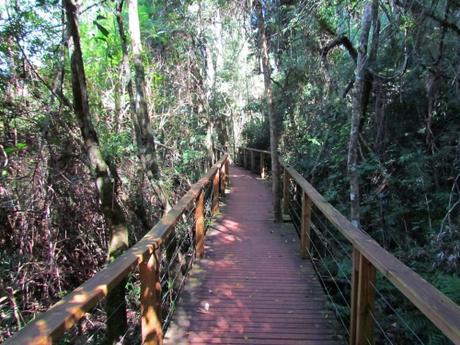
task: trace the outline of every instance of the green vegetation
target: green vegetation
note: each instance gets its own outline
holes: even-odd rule
[[[66,9],[76,1],[37,0],[17,1],[0,0],[0,276],[0,342],[6,339],[40,313],[106,265],[109,251],[114,258],[125,248],[112,243],[118,227],[127,226],[129,245],[133,245],[216,159],[216,149],[227,148],[233,155],[241,145],[269,151],[271,139],[280,136],[278,151],[334,205],[392,253],[456,302],[460,303],[460,47],[459,5],[452,0],[342,1],[281,0],[277,1],[137,1],[137,13],[128,12],[133,0],[102,1],[78,0],[78,29],[85,80],[79,86],[88,93],[88,112],[79,114],[78,71],[75,60],[75,38]],[[388,282],[380,281],[381,289],[426,344],[447,344]],[[398,344],[410,344],[392,311],[383,307],[377,311],[389,317],[386,326]],[[337,279],[345,279],[351,268],[344,255],[338,270],[334,261],[326,263]],[[132,300],[140,287],[129,281],[127,299]],[[133,32],[133,14],[139,19],[140,39]],[[262,36],[266,36],[268,62],[264,60]],[[347,319],[348,309],[339,311]]]

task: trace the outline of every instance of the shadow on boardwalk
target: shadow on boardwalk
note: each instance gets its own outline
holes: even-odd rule
[[[245,170],[233,167],[231,171],[231,192],[225,200],[227,204],[222,210],[223,214],[206,238],[206,255],[204,259],[196,262],[189,278],[173,319],[165,338],[165,344],[264,344],[271,345],[312,344],[333,345],[344,344],[343,338],[336,330],[334,315],[326,309],[326,297],[310,262],[300,258],[298,237],[290,224],[273,224],[271,210],[271,193],[268,184],[258,181],[257,177]]]

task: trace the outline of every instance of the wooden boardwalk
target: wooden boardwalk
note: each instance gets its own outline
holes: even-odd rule
[[[300,258],[298,237],[290,224],[273,224],[271,210],[271,192],[268,184],[257,180],[257,176],[239,168],[231,167],[231,193],[227,195],[221,217],[209,232],[206,238],[206,253],[205,258],[196,262],[188,280],[172,322],[165,337],[165,344],[263,344],[272,345],[310,344],[337,345],[345,342],[336,330],[334,315],[326,309],[326,297],[310,262]]]

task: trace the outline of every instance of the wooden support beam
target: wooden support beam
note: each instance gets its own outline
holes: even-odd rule
[[[220,177],[219,170],[218,169],[214,176],[213,181],[213,187],[212,204],[211,211],[213,216],[217,213],[219,212],[219,181]]]
[[[262,179],[266,178],[265,177],[265,154],[262,152],[260,152],[260,174]]]
[[[220,179],[219,177],[220,185],[220,192],[221,194],[225,194],[225,167],[223,163],[219,170]]]
[[[350,340],[350,345],[370,345],[374,344],[374,321],[372,315],[374,309],[375,291],[374,289],[376,276],[376,269],[369,261],[354,248],[353,251],[353,261],[351,303],[351,309]]]
[[[311,225],[311,210],[312,204],[311,200],[306,193],[302,191],[302,206],[301,221],[300,244],[300,253],[303,258],[307,258],[309,257],[311,241],[310,239],[311,233],[310,235]]]
[[[351,298],[350,307],[351,305],[350,311],[351,315],[350,320],[350,335],[349,344],[352,345],[356,344],[356,323],[357,319],[358,291],[359,279],[358,281],[359,275],[359,260],[360,254],[358,250],[353,246],[352,253],[352,268],[351,287],[352,285],[350,300]]]
[[[204,196],[205,192],[202,190],[199,196],[196,201],[195,216],[195,242],[196,256],[199,258],[203,258],[204,256],[205,230],[204,221],[204,213],[205,209],[204,204]]]
[[[230,174],[229,167],[229,159],[226,159],[224,164],[225,168],[225,187],[228,187],[230,183],[230,177],[229,179]]]
[[[159,268],[159,262],[155,250],[149,255],[147,255],[148,260],[143,260],[139,266],[140,273],[141,291],[140,299],[141,305],[141,322],[142,344],[151,345],[159,345],[163,344],[163,337],[161,321],[161,288]]]
[[[282,209],[282,213],[285,214],[289,214],[289,181],[290,177],[288,172],[287,169],[284,169],[283,180],[283,184]]]

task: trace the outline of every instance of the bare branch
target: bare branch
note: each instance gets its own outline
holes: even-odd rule
[[[326,57],[330,50],[331,50],[335,47],[341,45],[346,49],[355,63],[356,63],[357,59],[357,52],[352,43],[347,36],[343,35],[340,35],[327,44],[321,51],[321,56]]]

